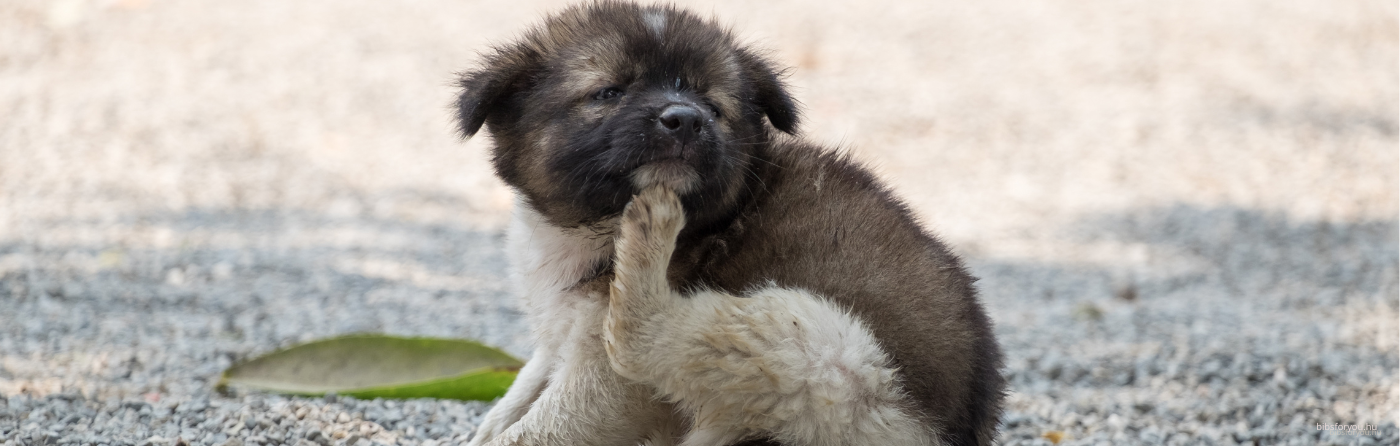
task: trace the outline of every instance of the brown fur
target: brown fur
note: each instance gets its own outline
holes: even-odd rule
[[[899,369],[899,381],[915,403],[918,415],[949,444],[989,444],[995,438],[1004,386],[1000,352],[969,275],[957,257],[921,227],[909,210],[861,165],[830,150],[772,133],[769,126],[792,134],[796,129],[798,111],[771,65],[715,24],[671,7],[642,7],[626,3],[601,2],[568,9],[517,41],[488,55],[483,69],[464,75],[458,107],[463,132],[470,136],[485,123],[496,143],[492,158],[499,175],[525,197],[526,203],[558,227],[573,227],[616,218],[636,190],[628,175],[647,163],[672,162],[701,178],[680,197],[688,219],[668,270],[675,288],[709,287],[737,295],[769,283],[808,290],[850,310],[869,327]],[[658,109],[677,102],[706,108],[707,122],[697,142],[672,146],[649,133]],[[641,17],[644,11],[665,12],[667,38],[663,46]],[[622,86],[620,99],[598,99],[609,86]],[[658,158],[657,151],[678,152],[677,158]],[[602,264],[598,274],[607,275],[610,265]]]
[[[804,288],[849,308],[868,324],[901,371],[902,384],[915,399],[929,424],[939,426],[949,444],[987,444],[994,437],[1004,382],[1000,374],[1001,355],[970,278],[961,263],[946,247],[922,230],[908,210],[865,170],[845,157],[796,141],[782,141],[767,147],[756,157],[766,162],[758,170],[767,192],[752,202],[725,231],[693,238],[679,248],[672,271],[691,271],[678,277],[682,283],[707,284],[735,293],[771,280],[780,286]]]

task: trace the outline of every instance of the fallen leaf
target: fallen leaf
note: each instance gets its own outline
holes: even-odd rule
[[[297,395],[323,395],[330,392],[360,398],[435,398],[488,401],[500,397],[514,380],[522,362],[503,352],[472,341],[434,338],[411,338],[381,335],[350,335],[288,347],[235,365],[224,372],[217,386],[220,390],[227,386],[243,387]]]

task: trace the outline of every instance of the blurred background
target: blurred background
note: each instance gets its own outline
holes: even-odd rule
[[[792,93],[804,103],[806,137],[853,153],[880,174],[973,268],[1007,355],[1010,391],[1002,436],[1006,444],[1180,443],[1394,444],[1400,419],[1397,189],[1400,80],[1396,2],[1304,0],[837,1],[678,1],[723,23],[791,68]],[[474,338],[526,358],[533,347],[503,276],[502,234],[513,196],[490,172],[487,135],[461,142],[451,121],[454,73],[471,68],[490,44],[509,41],[565,1],[361,1],[8,0],[0,4],[0,444],[168,444],[446,444],[468,438],[487,404],[423,400],[406,402],[213,393],[212,384],[231,362],[301,341],[357,331]]]

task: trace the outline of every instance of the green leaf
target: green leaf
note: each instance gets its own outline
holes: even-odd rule
[[[363,334],[326,339],[290,347],[234,365],[223,373],[216,388],[223,390],[229,385],[297,395],[322,395],[329,392],[361,398],[438,398],[487,401],[500,397],[514,380],[522,362],[508,354],[475,342],[454,339],[416,338]]]

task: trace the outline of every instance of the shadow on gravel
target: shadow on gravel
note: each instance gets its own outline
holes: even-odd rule
[[[1123,253],[1121,264],[1069,260],[1055,263],[987,258],[970,260],[1006,352],[1008,377],[1014,397],[1005,421],[1009,438],[1035,439],[1039,429],[1065,430],[1083,435],[1104,428],[1148,431],[1154,420],[1180,420],[1205,426],[1197,435],[1216,438],[1227,433],[1236,441],[1270,442],[1298,438],[1324,439],[1313,427],[1318,423],[1367,423],[1380,426],[1380,437],[1394,438],[1396,429],[1389,404],[1400,362],[1395,348],[1398,274],[1397,220],[1391,219],[1338,222],[1298,220],[1282,214],[1242,208],[1179,205],[1084,217],[1059,232],[1070,241]],[[1044,409],[1065,406],[1087,408],[1072,416]]]
[[[1125,213],[1086,216],[1060,232],[1073,242],[1115,244],[1138,253],[1139,259],[1124,258],[1122,264],[1091,264],[1071,260],[1061,263],[1025,262],[990,259],[972,262],[980,273],[1002,279],[998,283],[978,282],[991,295],[1004,295],[1003,289],[1016,291],[1017,300],[1030,298],[1049,299],[1055,296],[1139,298],[1147,299],[1195,287],[1221,287],[1230,299],[1244,299],[1297,307],[1336,305],[1355,298],[1397,297],[1397,271],[1400,267],[1400,224],[1394,219],[1341,222],[1297,220],[1280,213],[1236,207],[1207,207],[1184,205],[1140,209]]]
[[[1073,231],[1075,238],[1088,241],[1108,240],[1150,244],[1175,256],[1181,256],[1205,265],[1207,270],[1196,273],[1197,280],[1222,284],[1236,297],[1271,297],[1302,305],[1336,305],[1349,296],[1376,296],[1395,297],[1397,292],[1397,266],[1400,262],[1397,238],[1400,227],[1395,219],[1350,222],[1300,221],[1277,212],[1264,212],[1236,207],[1203,208],[1186,204],[1163,208],[1148,209],[1126,215],[1096,216],[1084,219]]]
[[[0,264],[0,290],[13,298],[0,301],[0,310],[20,315],[59,310],[73,317],[29,317],[0,330],[8,338],[25,340],[42,351],[88,351],[93,343],[172,345],[163,355],[235,359],[295,342],[353,332],[369,332],[473,338],[523,354],[529,347],[517,333],[523,332],[521,315],[506,296],[502,233],[446,223],[424,223],[371,215],[375,203],[353,203],[344,209],[324,211],[278,208],[258,210],[203,209],[129,214],[103,220],[60,219],[41,223],[47,234],[63,234],[62,240],[100,240],[104,243],[0,242],[0,259],[21,260],[8,265]],[[411,197],[443,210],[457,207],[450,197]]]
[[[1202,437],[1270,441],[1305,433],[1315,422],[1375,423],[1393,437],[1388,405],[1400,363],[1394,346],[1397,297],[1397,220],[1342,222],[1309,221],[1245,208],[1180,205],[1084,217],[1056,233],[1074,244],[1125,253],[1121,265],[1070,258],[1055,263],[974,257],[970,262],[1005,349],[1012,394],[1005,423],[1007,439],[1033,440],[1046,428],[1083,436],[1106,425],[1135,432],[1165,419],[1200,424]],[[96,395],[208,394],[211,379],[239,357],[314,338],[364,331],[474,338],[524,357],[529,351],[528,333],[506,287],[502,234],[444,222],[459,205],[449,198],[412,196],[328,205],[325,210],[288,209],[246,210],[211,209],[133,214],[104,220],[58,220],[43,223],[50,240],[100,240],[111,245],[16,241],[0,245],[0,307],[0,336],[12,358],[37,358],[2,371],[15,383],[49,377]],[[102,366],[83,365],[101,352]]]

